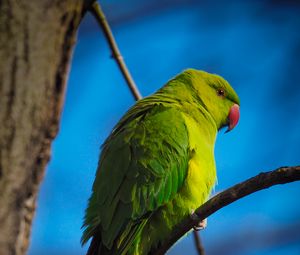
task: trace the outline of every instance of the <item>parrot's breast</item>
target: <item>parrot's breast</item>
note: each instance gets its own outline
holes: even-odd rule
[[[216,181],[216,170],[214,156],[214,146],[216,134],[216,130],[215,127],[203,119],[196,120],[188,115],[184,115],[184,117],[188,131],[189,137],[190,157],[187,174],[184,185],[172,203],[176,204],[184,210],[184,214],[190,213],[196,209],[206,201]]]

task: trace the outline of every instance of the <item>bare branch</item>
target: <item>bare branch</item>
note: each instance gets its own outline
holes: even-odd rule
[[[197,223],[206,218],[215,212],[224,207],[237,200],[253,193],[260,190],[268,188],[275,185],[288,183],[300,180],[300,166],[296,166],[292,167],[282,167],[270,172],[261,173],[258,175],[236,185],[222,192],[215,196],[210,199],[196,210],[195,212],[198,216],[198,220],[192,219],[191,217],[187,217],[176,227],[167,240],[166,240],[154,251],[150,254],[160,255],[164,254],[171,246],[185,234],[192,229],[193,226],[197,225]]]
[[[111,30],[109,25],[103,12],[100,5],[96,0],[91,6],[90,12],[94,15],[103,31],[108,42],[111,50],[112,51],[112,55],[115,59],[128,85],[133,95],[136,100],[140,100],[142,97],[129,71],[125,63],[118,47]]]
[[[198,255],[205,255],[205,252],[204,247],[201,240],[200,236],[197,231],[194,230],[193,233],[195,246],[197,251]]]

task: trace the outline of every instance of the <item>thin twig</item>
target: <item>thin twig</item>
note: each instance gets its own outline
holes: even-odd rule
[[[125,63],[118,47],[111,30],[109,25],[103,12],[100,5],[96,0],[91,6],[90,9],[91,13],[94,15],[103,31],[108,42],[111,50],[112,51],[112,55],[115,59],[128,85],[133,95],[136,100],[140,100],[142,97]]]
[[[241,198],[260,190],[265,189],[278,184],[284,184],[300,180],[300,166],[293,167],[282,167],[270,172],[261,173],[258,175],[236,185],[222,192],[215,196],[210,199],[196,210],[195,212],[199,218],[197,220],[193,219],[196,217],[186,217],[174,230],[168,238],[160,245],[150,254],[160,255],[165,254],[168,249],[180,238],[189,231],[190,231],[192,227],[196,225],[201,221],[220,209]]]
[[[194,230],[193,233],[195,246],[198,253],[198,255],[205,255],[205,252],[204,247],[201,240],[200,236],[197,231]]]

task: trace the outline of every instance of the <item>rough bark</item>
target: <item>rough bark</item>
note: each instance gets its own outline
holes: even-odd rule
[[[75,41],[76,31],[82,15],[84,0],[67,0],[63,1],[57,0],[0,0],[0,150],[0,254],[24,254],[28,248],[31,225],[34,213],[39,185],[43,177],[46,165],[49,160],[51,142],[57,134],[59,121],[63,100],[72,47]]]

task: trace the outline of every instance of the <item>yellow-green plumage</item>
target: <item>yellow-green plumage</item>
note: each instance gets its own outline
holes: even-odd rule
[[[100,254],[104,255],[109,254],[147,254],[159,244],[185,216],[204,203],[214,185],[216,178],[216,174],[214,158],[214,145],[218,129],[228,124],[228,114],[232,105],[240,103],[236,94],[227,82],[221,77],[197,70],[189,69],[174,78],[156,93],[136,103],[119,122],[105,142],[103,146],[92,194],[86,213],[84,225],[85,229],[82,239],[83,244],[92,237],[92,242],[88,252],[89,255]],[[223,96],[219,94],[220,89],[225,92]]]

